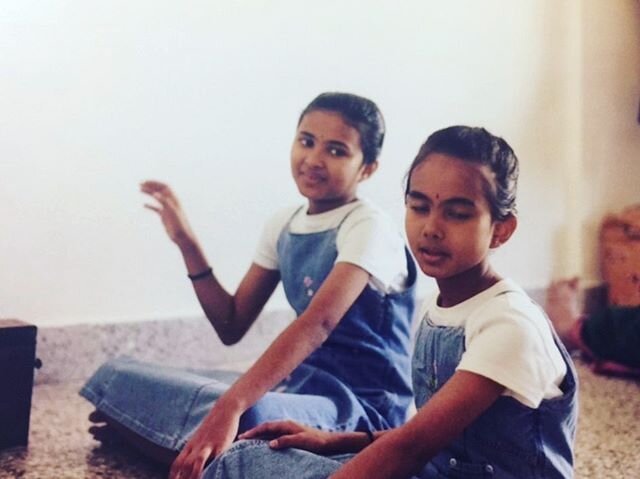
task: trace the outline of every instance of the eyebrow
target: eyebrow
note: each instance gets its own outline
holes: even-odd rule
[[[330,145],[337,146],[341,147],[350,151],[349,145],[341,141],[337,140],[328,140],[326,143]],[[308,131],[300,130],[299,132],[301,135],[316,139],[316,136]]]
[[[464,206],[475,207],[475,202],[470,199],[462,197],[454,197],[446,199],[443,203],[447,205],[460,205]],[[427,195],[418,191],[412,190],[407,193],[408,198],[420,201],[424,201],[432,203],[431,198]]]

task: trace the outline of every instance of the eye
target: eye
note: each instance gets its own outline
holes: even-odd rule
[[[414,213],[419,214],[426,214],[430,211],[430,207],[427,203],[413,200],[409,199],[406,204],[407,208]]]
[[[298,141],[299,141],[300,145],[301,145],[306,148],[309,148],[314,146],[314,142],[312,138],[305,136],[301,136]]]
[[[348,155],[348,153],[345,149],[337,147],[332,146],[328,148],[328,151],[331,156],[338,157],[343,157]]]
[[[447,218],[458,221],[464,221],[471,218],[473,215],[471,212],[463,210],[454,209],[450,209],[445,211],[445,214]]]

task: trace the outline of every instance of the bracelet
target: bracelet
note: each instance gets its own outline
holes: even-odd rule
[[[370,430],[368,429],[364,431],[368,438],[369,438],[369,442],[370,444],[374,442],[375,438],[374,433]]]
[[[191,281],[195,281],[200,280],[212,275],[213,274],[212,269],[213,268],[209,267],[207,269],[199,273],[193,274],[189,274],[187,275],[188,277]]]

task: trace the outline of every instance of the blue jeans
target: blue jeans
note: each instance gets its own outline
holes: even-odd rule
[[[209,465],[205,470],[202,479],[320,479],[327,478],[353,457],[354,453],[329,456],[324,456],[298,449],[291,449],[274,450],[269,447],[267,441],[259,440],[238,441],[224,454]],[[420,478],[432,478],[443,477],[428,463],[421,473]],[[418,479],[415,475],[412,479]]]
[[[306,479],[319,479],[327,477],[339,469],[353,455],[349,454],[327,457],[298,449],[272,450],[266,441],[258,440],[246,440],[237,442],[224,454],[209,465],[201,479],[283,479],[287,478]]]

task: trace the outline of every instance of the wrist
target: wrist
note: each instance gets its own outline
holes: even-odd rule
[[[372,442],[373,433],[368,431],[367,432],[358,431],[354,432],[335,432],[330,434],[325,453],[329,454],[352,453],[357,453],[369,446]]]
[[[213,274],[212,267],[208,266],[206,268],[202,270],[195,273],[189,273],[187,274],[188,278],[192,281],[198,281],[214,275]]]
[[[192,254],[200,250],[198,243],[195,237],[188,233],[183,231],[175,235],[173,239],[174,242],[182,252],[185,255]]]
[[[222,395],[216,402],[213,407],[213,411],[219,410],[220,411],[224,411],[225,414],[235,415],[239,416],[245,412],[246,408],[243,401],[227,393]]]

